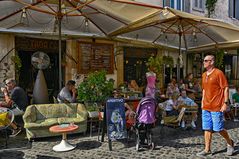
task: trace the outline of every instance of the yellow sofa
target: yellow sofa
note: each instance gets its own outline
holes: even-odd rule
[[[23,116],[24,126],[26,130],[26,134],[28,139],[30,140],[34,138],[53,136],[60,135],[60,134],[53,133],[49,132],[49,128],[54,125],[66,123],[73,123],[79,126],[78,130],[71,133],[78,133],[83,132],[85,133],[87,129],[87,121],[88,113],[83,104],[74,103],[68,104],[62,103],[58,103],[60,104],[37,104],[28,106]]]

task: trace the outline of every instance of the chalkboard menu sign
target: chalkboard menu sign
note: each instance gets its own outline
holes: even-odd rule
[[[80,58],[79,56],[80,62],[80,67],[79,69],[80,73],[86,73],[98,70],[106,70],[108,74],[109,73],[113,73],[113,59],[114,61],[113,52],[113,45],[109,44],[88,43],[79,43],[79,52]]]
[[[122,139],[127,137],[126,125],[125,110],[124,103],[124,99],[120,99],[112,98],[113,99],[108,99],[106,105],[106,118],[108,138],[111,140]]]

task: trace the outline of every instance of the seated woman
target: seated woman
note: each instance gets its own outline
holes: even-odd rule
[[[128,88],[132,91],[139,91],[139,87],[136,81],[135,80],[131,80],[129,84],[128,83]]]
[[[170,94],[175,94],[179,95],[180,94],[178,86],[176,82],[176,79],[172,78],[171,82],[168,84],[166,92],[166,96],[168,97],[170,92]]]
[[[162,103],[159,103],[159,108],[163,110],[162,117],[163,118],[167,116],[177,116],[179,114],[177,110],[178,109],[177,106],[177,95],[174,95],[170,93],[167,95],[169,95],[169,99]],[[161,120],[161,124],[165,123],[164,122],[164,120]]]
[[[178,99],[178,106],[182,105],[191,106],[198,106],[194,101],[194,100],[188,97],[186,91],[187,90],[182,90],[181,93],[181,95]],[[191,124],[192,128],[196,128],[196,126],[195,122],[197,119],[197,113],[195,112],[196,113],[192,113],[192,115]],[[182,120],[181,127],[184,128],[185,128],[185,122],[186,121]]]
[[[169,94],[169,98],[166,102],[165,100],[166,104],[165,111],[166,112],[166,116],[178,115],[177,106],[177,98],[172,96],[174,95],[173,94]]]

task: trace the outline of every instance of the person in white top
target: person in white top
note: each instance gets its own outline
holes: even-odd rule
[[[58,93],[57,99],[59,103],[72,103],[76,102],[76,93],[77,91],[75,87],[75,81],[71,80],[70,80],[66,83],[65,87],[63,87],[59,94]]]

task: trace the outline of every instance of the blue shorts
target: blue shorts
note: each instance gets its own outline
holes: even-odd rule
[[[211,130],[218,132],[223,130],[224,128],[223,112],[211,112],[206,110],[202,110],[202,129],[204,130],[213,131]]]

